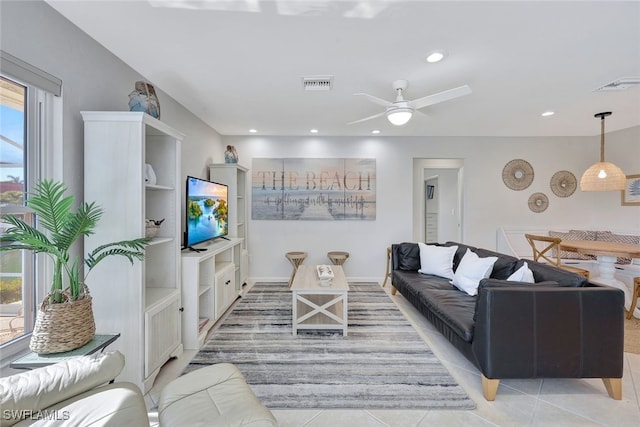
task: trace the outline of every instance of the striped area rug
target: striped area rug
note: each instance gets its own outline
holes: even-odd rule
[[[252,389],[264,404],[272,409],[472,409],[476,406],[433,353],[381,287],[374,283],[350,283],[348,311],[348,336],[343,337],[341,331],[301,330],[296,337],[292,335],[292,322],[291,293],[284,283],[257,283],[240,301],[187,367],[184,374],[209,364],[228,362],[235,364],[245,376]]]

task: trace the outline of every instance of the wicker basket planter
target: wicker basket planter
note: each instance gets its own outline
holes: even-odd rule
[[[0,253],[17,250],[25,250],[49,255],[53,262],[50,293],[39,307],[30,343],[31,350],[38,354],[58,353],[74,350],[89,342],[95,334],[95,325],[92,308],[92,300],[80,274],[80,266],[84,265],[84,278],[101,261],[112,256],[124,257],[131,262],[144,259],[144,250],[150,239],[140,238],[101,244],[84,256],[84,260],[71,254],[72,245],[78,240],[95,232],[98,220],[104,212],[95,202],[84,202],[73,213],[74,197],[65,195],[67,189],[63,183],[45,180],[34,184],[34,191],[27,199],[27,206],[34,211],[39,220],[42,230],[36,228],[19,217],[11,215],[3,215],[2,221],[8,225],[0,236]],[[68,283],[70,287],[62,291],[63,283]]]
[[[92,308],[92,299],[86,286],[76,301],[71,300],[68,290],[61,292],[55,292],[62,295],[63,302],[49,303],[50,298],[54,293],[48,295],[38,309],[37,316],[30,342],[30,348],[34,353],[46,354],[70,351],[81,347],[90,341],[95,336],[95,325]]]

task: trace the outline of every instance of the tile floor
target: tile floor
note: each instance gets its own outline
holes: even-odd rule
[[[502,380],[495,402],[488,402],[483,398],[479,371],[463,356],[415,309],[399,294],[391,297],[414,325],[426,342],[476,404],[477,409],[464,411],[430,410],[403,411],[383,410],[273,410],[280,427],[379,427],[474,426],[595,426],[640,427],[640,355],[624,353],[623,399],[619,402],[609,398],[601,379],[583,379]],[[181,357],[166,364],[146,398],[148,406],[152,408],[156,406],[159,393],[165,383],[176,377],[195,355],[195,351],[187,351]],[[150,410],[152,425],[157,425],[157,414]]]

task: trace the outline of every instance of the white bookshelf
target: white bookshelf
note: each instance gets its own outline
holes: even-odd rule
[[[210,329],[241,294],[235,284],[236,262],[236,254],[243,243],[243,239],[231,238],[230,240],[218,239],[208,244],[197,245],[198,249],[207,249],[201,252],[183,251],[182,256],[182,299],[184,306],[184,313],[182,327],[182,336],[184,348],[197,350],[202,346]]]
[[[182,353],[181,326],[182,295],[180,283],[181,207],[180,145],[184,135],[146,114],[137,112],[86,112],[82,113],[84,121],[84,201],[95,201],[105,210],[94,234],[84,239],[86,252],[104,243],[141,237],[145,236],[145,218],[165,219],[157,235],[146,248],[144,261],[130,265],[125,258],[111,257],[99,265],[88,277],[88,285],[93,298],[93,308],[97,331],[117,331],[122,335],[109,349],[122,351],[126,359],[125,367],[118,379],[135,383],[145,392],[149,390],[162,365],[170,358]],[[146,162],[152,164],[158,181],[152,185],[144,183]]]
[[[248,213],[248,168],[234,163],[218,163],[209,165],[209,180],[228,185],[229,232],[229,236],[242,239],[242,244],[236,248],[235,281],[238,291],[242,291],[242,286],[246,284],[248,279],[248,254],[247,243],[248,231],[247,227]]]

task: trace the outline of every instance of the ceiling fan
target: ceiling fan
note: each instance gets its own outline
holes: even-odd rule
[[[392,85],[397,94],[395,101],[391,102],[365,93],[357,93],[353,95],[364,96],[370,101],[376,104],[386,107],[385,111],[365,118],[347,123],[352,124],[363,122],[380,116],[385,115],[391,123],[398,126],[406,124],[411,118],[414,112],[418,112],[419,109],[472,93],[470,86],[465,85],[420,98],[413,100],[404,100],[402,93],[408,86],[408,80],[395,80]]]

